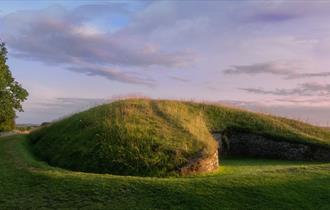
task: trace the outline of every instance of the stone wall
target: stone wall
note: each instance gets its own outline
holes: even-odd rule
[[[259,135],[241,132],[237,132],[224,135],[225,132],[221,133],[213,133],[213,137],[219,142],[219,149],[213,154],[207,157],[202,158],[199,156],[190,160],[186,165],[179,169],[179,173],[182,175],[187,175],[205,172],[212,172],[218,168],[220,156],[240,157],[247,157],[268,158],[273,159],[315,161],[326,162],[330,162],[330,148],[323,147],[318,145],[298,143],[285,141],[273,140]]]
[[[214,133],[213,135],[215,139],[219,142],[219,154],[226,156],[242,156],[247,157],[270,158],[276,159],[295,160],[302,160],[325,161],[330,161],[330,148],[328,148],[312,144],[306,144],[283,141],[274,140],[258,135],[253,134],[236,132],[236,133],[224,135],[220,133]]]
[[[213,154],[205,158],[202,158],[198,157],[191,160],[190,160],[188,164],[187,164],[183,167],[179,169],[180,174],[182,175],[186,175],[199,173],[204,172],[211,172],[217,169],[219,165],[219,157],[218,150],[215,150],[217,151]]]

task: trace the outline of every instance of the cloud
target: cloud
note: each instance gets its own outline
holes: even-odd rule
[[[69,67],[68,68],[69,70],[81,73],[84,73],[89,76],[101,76],[106,78],[110,80],[120,81],[121,82],[131,84],[140,84],[145,85],[150,87],[154,86],[154,80],[153,80],[149,78],[142,78],[141,76],[134,74],[126,72],[124,72],[116,68],[102,67],[95,65],[90,65],[86,64],[84,65],[80,65]]]
[[[300,18],[305,16],[305,14],[301,14],[296,12],[290,11],[284,11],[282,7],[282,10],[274,10],[259,11],[252,14],[250,14],[243,20],[246,22],[268,22],[272,23],[288,21],[295,19]]]
[[[296,19],[300,19],[308,17],[327,15],[328,11],[327,10],[329,6],[329,2],[322,2],[322,4],[313,4],[307,1],[305,2],[302,1],[298,3],[293,1],[292,2],[288,1],[269,1],[261,2],[253,2],[249,5],[254,7],[253,11],[248,11],[244,16],[244,22],[254,22],[273,23],[291,21]]]
[[[308,78],[317,77],[330,77],[330,72],[305,73],[298,73],[297,71],[302,69],[301,64],[287,61],[285,62],[281,61],[277,61],[275,62],[271,62],[257,63],[249,65],[234,65],[229,68],[224,70],[224,74],[232,75],[237,74],[255,75],[262,74],[266,74],[279,75],[284,77],[284,79],[289,79],[287,80],[294,79]]]
[[[222,40],[225,31],[237,33],[236,29],[242,26],[242,22],[237,22],[237,18],[246,18],[252,21],[262,20],[271,21],[282,21],[304,15],[304,11],[308,11],[308,15],[325,9],[304,4],[296,5],[281,4],[272,2],[259,6],[251,2],[247,2],[238,6],[227,2],[182,2],[174,3],[170,1],[156,1],[152,2],[140,2],[138,8],[127,3],[107,3],[83,5],[72,9],[68,9],[58,5],[39,10],[27,10],[14,12],[0,18],[1,29],[0,34],[11,49],[10,54],[20,58],[38,61],[51,65],[62,65],[70,70],[86,74],[85,66],[77,66],[77,60],[81,63],[89,63],[100,67],[94,68],[91,75],[99,75],[111,80],[128,83],[145,85],[145,82],[138,82],[141,78],[128,78],[127,71],[133,68],[141,75],[146,73],[142,70],[150,67],[177,68],[196,62],[196,51],[200,54],[208,54],[202,48],[209,50],[217,45],[218,40]],[[261,67],[273,68],[273,73],[285,75],[285,72],[277,72],[275,64],[264,63],[253,67],[263,68]],[[248,66],[237,66],[227,70],[228,74],[239,72]],[[119,69],[115,76],[111,73],[104,73],[104,69]],[[118,24],[115,20],[118,15],[127,22]],[[225,35],[233,40],[238,37]],[[287,78],[298,78],[291,75]],[[116,27],[115,32],[110,28]],[[103,24],[99,24],[100,18]]]
[[[330,77],[330,72],[320,72],[318,73],[294,73],[287,75],[286,79],[296,79],[305,78],[320,77]]]
[[[297,90],[295,89],[283,89],[269,90],[265,90],[261,88],[240,88],[240,90],[244,90],[244,91],[257,94],[270,95],[279,95],[284,96],[291,95],[295,95],[297,94]]]
[[[128,7],[127,3],[121,3],[117,2],[115,3],[111,3],[107,2],[109,3],[94,4],[90,4],[82,5],[72,9],[71,15],[77,17],[79,17],[83,19],[90,19],[90,17],[97,16],[104,16],[108,17],[110,13],[110,17],[114,14],[128,14],[130,11]]]
[[[330,84],[307,83],[306,83],[302,83],[298,87],[290,89],[278,89],[280,88],[273,90],[265,90],[261,88],[240,88],[240,89],[251,93],[267,95],[291,96],[295,95],[302,96],[330,96]]]
[[[265,62],[263,63],[257,63],[249,65],[235,65],[231,66],[231,68],[224,70],[225,75],[226,74],[248,74],[252,75],[261,74],[268,74],[283,75],[287,75],[291,74],[293,70],[293,69],[297,67],[291,63],[287,62]]]
[[[136,40],[133,34],[125,34],[125,32],[110,32],[100,28],[90,23],[95,16],[122,13],[127,15],[128,9],[122,4],[115,3],[104,5],[89,5],[81,6],[75,9],[69,10],[59,6],[55,6],[40,10],[19,11],[0,17],[0,21],[4,27],[0,34],[11,49],[11,55],[20,58],[42,62],[51,65],[61,65],[70,70],[91,75],[96,75],[103,76],[110,80],[135,84],[146,84],[150,82],[128,74],[125,69],[133,68],[140,69],[152,66],[171,67],[177,67],[185,65],[194,61],[194,55],[190,52],[183,50],[179,51],[166,49],[163,49],[155,43],[151,43],[146,40]],[[87,68],[82,64],[87,64],[93,65],[93,68]],[[108,15],[110,22],[110,26],[112,16]],[[139,74],[144,74],[140,70]]]
[[[191,81],[188,79],[176,76],[170,76],[171,79],[181,82],[186,83]]]
[[[48,109],[53,111],[56,110],[61,111],[67,113],[68,111],[73,113],[75,109],[79,111],[80,110],[92,107],[98,105],[106,103],[110,103],[112,101],[111,99],[95,98],[87,98],[63,97],[61,98],[56,98],[51,100],[41,101],[36,103],[35,102],[33,107],[31,108],[42,109]]]

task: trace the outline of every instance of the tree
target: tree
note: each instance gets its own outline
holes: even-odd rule
[[[15,123],[16,111],[23,111],[21,103],[27,99],[28,93],[13,77],[10,71],[9,67],[6,63],[8,58],[7,57],[8,52],[4,42],[0,42],[0,131],[9,130],[14,129]]]

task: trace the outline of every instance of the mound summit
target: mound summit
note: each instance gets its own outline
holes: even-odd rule
[[[56,166],[77,171],[143,176],[165,176],[178,174],[182,175],[201,172],[214,171],[218,166],[218,161],[223,155],[302,160],[330,161],[330,131],[325,129],[300,122],[283,118],[249,112],[238,109],[214,105],[186,102],[163,100],[129,99],[102,105],[74,115],[62,120],[40,128],[29,135],[32,149],[36,155],[50,164]]]

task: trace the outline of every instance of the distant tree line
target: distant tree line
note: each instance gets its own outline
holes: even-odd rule
[[[22,106],[22,102],[27,99],[28,93],[13,77],[9,68],[7,64],[7,56],[8,52],[6,47],[4,43],[0,41],[0,131],[6,131],[14,129],[15,125],[16,111],[23,112]]]

